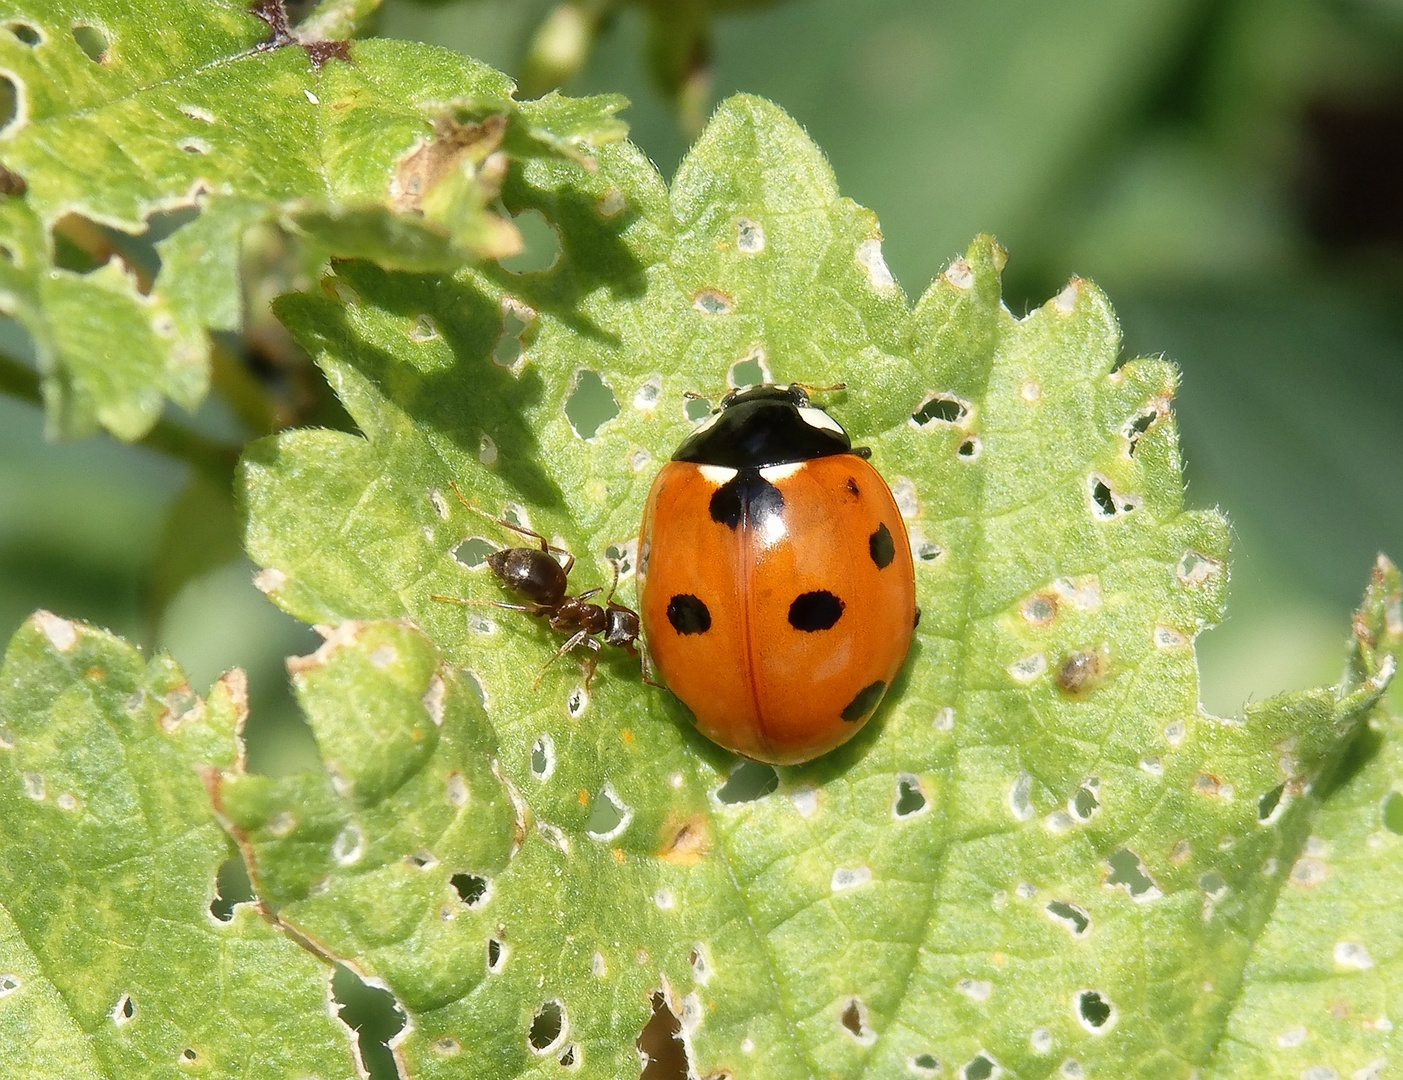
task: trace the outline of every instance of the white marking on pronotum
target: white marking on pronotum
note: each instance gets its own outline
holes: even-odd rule
[[[788,478],[794,475],[804,468],[806,462],[801,461],[771,466],[760,469],[760,476],[773,484]]]
[[[824,430],[828,430],[840,434],[845,434],[844,429],[824,410],[812,407],[801,406],[798,411],[805,422],[812,427]]]
[[[699,472],[703,479],[718,486],[725,484],[734,478],[738,474],[736,469],[722,466],[708,465],[703,464],[697,466]]]

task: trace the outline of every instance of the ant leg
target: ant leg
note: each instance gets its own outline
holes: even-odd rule
[[[650,669],[651,665],[648,651],[646,646],[638,650],[640,661],[641,677],[643,682],[647,685],[662,689],[667,689],[665,684],[654,679],[650,675]]]
[[[597,667],[600,650],[600,643],[593,638],[589,638],[585,643],[591,651],[585,661],[585,675],[584,688],[588,694],[593,676]]]
[[[540,669],[532,686],[533,691],[539,687],[540,682],[546,671],[558,659],[574,649],[587,640],[592,640],[588,631],[580,630],[565,642],[558,650]]]
[[[450,481],[450,486],[463,506],[502,527],[523,536],[536,540],[539,544],[542,551],[567,556],[563,568],[567,575],[573,567],[575,559],[572,553],[565,549],[549,543],[544,536],[539,533],[496,516],[468,502],[457,487],[456,482]]]
[[[526,605],[514,604],[501,601],[483,600],[453,597],[437,594],[430,594],[430,598],[437,601],[457,604],[467,606],[492,606],[504,609],[524,612],[534,615],[538,614],[547,609],[537,605]]]

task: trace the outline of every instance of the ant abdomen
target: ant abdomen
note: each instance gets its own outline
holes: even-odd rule
[[[556,608],[565,596],[568,588],[567,573],[552,555],[544,551],[525,548],[505,548],[490,554],[485,558],[488,565],[503,585],[517,592],[534,604],[547,608]]]

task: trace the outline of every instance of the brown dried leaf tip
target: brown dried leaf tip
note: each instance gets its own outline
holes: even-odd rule
[[[494,114],[477,123],[462,123],[449,116],[441,116],[434,122],[434,135],[431,141],[417,143],[400,161],[391,184],[392,208],[399,213],[419,210],[424,197],[437,184],[466,161],[480,166],[499,148],[506,131],[508,121],[505,114]]]

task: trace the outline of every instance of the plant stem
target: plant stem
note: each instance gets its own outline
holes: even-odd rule
[[[231,484],[240,448],[219,442],[162,417],[141,440],[139,444],[182,461],[217,485],[227,489]],[[39,375],[25,364],[0,352],[0,393],[42,407],[43,400]]]

